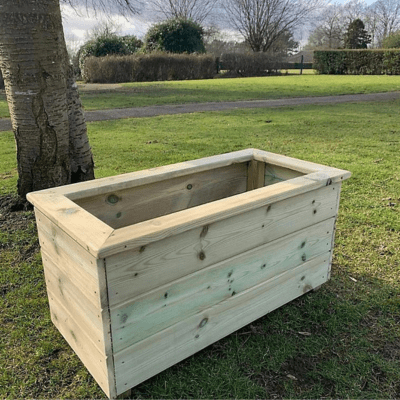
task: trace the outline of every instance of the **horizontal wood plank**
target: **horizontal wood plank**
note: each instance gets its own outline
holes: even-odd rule
[[[234,256],[335,216],[337,208],[338,194],[338,189],[337,185],[332,185],[241,214],[206,225],[132,250],[126,251],[114,256],[107,257],[107,276],[110,307],[123,303],[158,286],[168,283]]]
[[[43,251],[42,255],[44,268],[46,279],[47,292],[51,293],[51,302],[55,299],[66,308],[71,316],[87,335],[89,339],[101,354],[105,355],[105,343],[104,339],[102,311],[99,307],[95,307],[68,276],[58,268],[47,254]]]
[[[287,180],[296,178],[304,175],[304,173],[294,170],[270,164],[265,164],[264,186],[268,186],[277,183]]]
[[[351,173],[348,171],[339,169],[332,167],[319,164],[286,156],[256,149],[253,149],[253,156],[255,160],[279,167],[294,170],[304,174],[323,173],[334,182],[340,182],[350,177]]]
[[[115,391],[110,386],[108,368],[109,361],[105,355],[100,352],[90,339],[82,326],[76,321],[74,317],[66,307],[60,303],[56,296],[49,292],[49,297],[51,314],[51,318],[54,324],[74,351],[78,356],[105,393],[109,396]]]
[[[112,396],[116,396],[115,388],[114,369],[111,342],[111,326],[109,313],[104,260],[98,260],[39,211],[35,210],[37,221],[39,237],[49,299],[51,310],[63,308],[57,314],[61,314],[65,309],[68,313],[68,318],[62,321],[60,326],[60,319],[52,318],[57,327],[61,329],[66,339],[86,365],[90,357],[86,349],[98,349],[93,354],[101,354],[106,361],[107,376],[107,383],[102,375],[104,371],[97,370],[95,366],[87,365],[90,372],[94,368],[94,375],[105,392]],[[74,341],[77,336],[75,331],[79,332],[80,342],[78,346]],[[68,332],[68,326],[76,328],[70,330],[75,333]]]
[[[35,205],[35,209],[51,221],[54,225],[58,227],[92,255],[96,256],[99,250],[113,231],[112,228],[64,196],[57,193],[57,187],[56,189],[40,192],[29,193],[27,197],[31,203]]]
[[[116,354],[115,359],[117,393],[121,393],[182,360],[260,317],[287,303],[299,296],[324,283],[327,279],[329,259],[329,253],[326,253],[282,274],[275,277],[270,280],[227,299],[219,304],[186,319]]]
[[[97,263],[96,258],[87,251],[39,211],[35,209],[40,244],[42,251],[46,253],[63,273],[71,279],[77,287],[95,307],[101,308],[101,300],[99,292],[99,283]]]
[[[110,226],[116,229],[190,208],[245,192],[247,177],[247,163],[240,163],[224,167],[149,184],[97,196],[84,198],[76,201],[78,205]]]
[[[332,236],[335,217],[325,221],[226,260],[156,289],[139,297],[134,297],[129,302],[111,309],[111,313],[113,344],[114,351],[118,352],[180,321],[221,302],[248,289],[300,265],[311,259],[332,249]]]

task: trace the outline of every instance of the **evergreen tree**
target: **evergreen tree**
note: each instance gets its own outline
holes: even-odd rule
[[[152,26],[147,33],[144,40],[144,46],[147,51],[164,51],[174,53],[192,53],[196,52],[201,53],[205,53],[205,48],[203,38],[204,31],[201,25],[191,20],[187,20],[182,18],[173,18]]]
[[[349,25],[347,31],[345,35],[344,47],[348,49],[366,49],[367,45],[371,43],[371,37],[365,29],[364,23],[359,19],[354,19]]]

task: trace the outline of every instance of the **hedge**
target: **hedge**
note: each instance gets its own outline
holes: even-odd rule
[[[235,74],[241,76],[260,76],[274,74],[280,69],[281,65],[280,59],[265,53],[226,53],[221,55],[220,64],[220,69],[227,71],[228,75]]]
[[[213,56],[207,55],[195,55],[163,53],[152,53],[150,54],[138,54],[123,56],[87,57],[84,64],[83,78],[86,82],[95,83],[108,83],[131,82],[178,80],[205,79],[213,78],[217,72],[216,60]]]
[[[400,49],[380,50],[363,50],[324,50],[314,51],[314,61],[313,65],[315,70],[321,74],[338,74],[361,75],[382,75],[380,74],[396,75],[400,74]]]

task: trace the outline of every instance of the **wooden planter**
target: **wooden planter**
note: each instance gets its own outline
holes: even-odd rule
[[[350,176],[349,172],[253,149],[241,151],[108,178],[30,193],[27,198],[34,203],[52,319],[54,323],[108,396],[114,397],[260,317],[329,280],[336,217],[338,212],[341,182]]]

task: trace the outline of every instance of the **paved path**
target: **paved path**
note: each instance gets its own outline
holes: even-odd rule
[[[128,118],[153,117],[151,116],[178,114],[199,112],[222,111],[235,109],[256,108],[266,108],[322,104],[333,104],[353,102],[384,101],[389,100],[400,99],[400,92],[391,92],[387,93],[379,93],[317,97],[295,98],[291,98],[272,100],[265,100],[222,102],[196,103],[177,105],[149,106],[143,107],[101,110],[85,112],[87,122],[121,119]],[[12,129],[10,119],[0,119],[0,131],[7,131]]]

